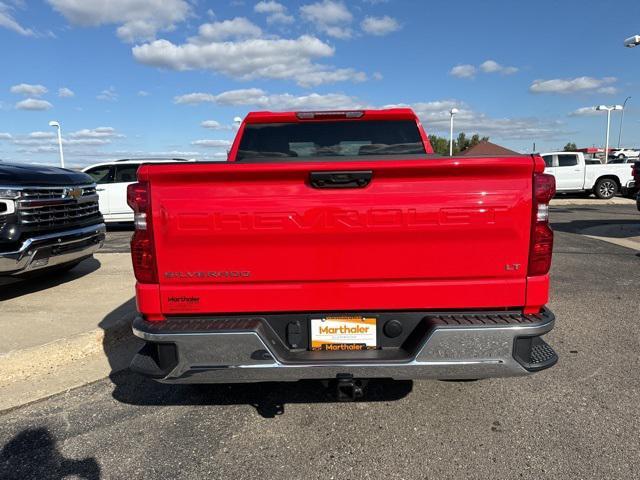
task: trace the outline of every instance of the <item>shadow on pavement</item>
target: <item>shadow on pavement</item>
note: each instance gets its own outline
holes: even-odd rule
[[[157,382],[126,370],[111,375],[110,378],[114,385],[113,398],[126,404],[146,406],[180,406],[251,405],[263,418],[273,418],[284,413],[286,404],[304,404],[337,402],[335,398],[320,381],[278,382],[234,384],[170,385]],[[412,391],[413,381],[396,381],[388,379],[370,380],[364,395],[358,402],[377,402],[401,400]]]
[[[552,198],[557,199],[583,199],[587,198],[596,199],[595,195],[591,193],[587,192],[581,192],[563,193],[557,192],[555,196]]]
[[[106,223],[107,231],[110,232],[126,232],[128,231],[133,232],[134,230],[134,226],[132,222],[126,223],[125,222],[121,223],[115,223],[109,222],[111,223]]]
[[[101,264],[98,260],[92,257],[85,260],[71,269],[66,271],[52,270],[53,271],[39,273],[15,280],[11,279],[7,284],[0,284],[0,301],[6,300],[37,292],[76,280],[99,269]]]
[[[627,238],[640,235],[640,213],[636,220],[618,220],[620,219],[610,220],[605,219],[599,220],[594,219],[588,220],[575,220],[568,222],[552,222],[551,226],[554,231],[592,235],[609,237],[614,238]]]
[[[91,480],[98,480],[101,475],[101,470],[95,458],[91,457],[80,460],[65,458],[62,453],[58,450],[55,439],[47,428],[30,428],[24,430],[11,439],[0,451],[0,478],[5,480],[48,479],[62,479],[70,477]]]
[[[133,336],[131,326],[133,320],[136,314],[136,304],[134,296],[123,303],[104,317],[98,325],[104,332],[102,343],[103,350],[110,367],[110,374],[121,370],[127,368],[135,354],[142,345],[142,341]]]
[[[234,384],[173,385],[160,383],[129,371],[128,366],[135,354],[144,343],[132,335],[131,323],[136,313],[135,298],[131,298],[107,315],[98,325],[105,331],[103,349],[111,368],[110,379],[114,387],[112,395],[115,399],[126,404],[145,406],[196,405],[252,405],[264,418],[271,418],[284,413],[284,405],[294,403],[317,403],[336,402],[335,398],[320,381],[282,382]],[[364,397],[358,400],[367,402],[400,400],[410,393],[414,384],[410,381],[395,381],[388,379],[376,379],[369,382],[364,392]]]

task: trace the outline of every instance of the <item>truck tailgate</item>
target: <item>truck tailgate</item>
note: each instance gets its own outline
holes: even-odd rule
[[[493,158],[438,158],[426,160],[325,162],[147,165],[140,170],[139,180],[150,182],[154,237],[158,269],[160,302],[163,312],[197,313],[250,312],[486,308],[524,305],[532,207],[533,158],[529,156]],[[311,172],[331,172],[372,171],[372,181],[364,188],[313,188],[309,181]]]

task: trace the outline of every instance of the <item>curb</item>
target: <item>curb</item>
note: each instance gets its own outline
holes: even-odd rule
[[[69,337],[56,340],[47,344],[9,352],[0,356],[0,412],[33,402],[104,378],[114,372],[127,368],[132,350],[137,344],[131,330],[131,325],[136,313],[130,311],[125,313],[105,329],[99,328]]]
[[[609,205],[635,205],[635,200],[621,197],[617,197],[607,200],[603,200],[595,198],[569,198],[555,197],[550,201],[550,206],[555,206],[588,205],[594,206]]]

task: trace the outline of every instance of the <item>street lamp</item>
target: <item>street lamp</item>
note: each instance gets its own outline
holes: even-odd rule
[[[449,152],[449,156],[453,156],[453,119],[454,115],[458,113],[460,111],[456,108],[453,108],[449,111],[450,115],[450,133]]]
[[[619,129],[618,145],[618,149],[620,148],[621,140],[621,134],[623,125],[624,115],[626,107],[627,101],[633,97],[629,96],[624,100],[622,107],[621,119]]]
[[[594,108],[598,111],[607,111],[607,119],[606,138],[605,149],[604,153],[605,157],[605,163],[608,163],[609,137],[610,127],[610,119],[611,111],[616,110],[622,110],[624,106],[620,105],[616,105],[608,106],[604,105],[600,105]]]
[[[640,45],[640,35],[635,35],[625,39],[624,43],[625,47],[633,48],[634,47]]]
[[[64,167],[64,159],[62,143],[61,131],[61,127],[59,122],[55,121],[50,121],[48,126],[52,127],[57,128],[57,134],[59,149],[60,164],[63,169]]]

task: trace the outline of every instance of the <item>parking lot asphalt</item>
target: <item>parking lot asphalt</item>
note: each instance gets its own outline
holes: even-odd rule
[[[637,412],[640,401],[640,336],[638,332],[640,288],[640,255],[638,251],[579,234],[586,228],[604,224],[632,224],[640,222],[640,214],[633,205],[573,206],[553,207],[551,215],[556,235],[550,307],[557,316],[556,328],[545,338],[559,353],[560,363],[551,369],[529,377],[465,382],[418,381],[411,383],[375,384],[362,403],[334,403],[317,383],[252,385],[170,386],[153,382],[124,371],[98,382],[0,415],[0,478],[60,478],[65,474],[86,478],[320,478],[324,479],[521,478],[640,478],[640,417]],[[131,231],[110,231],[105,251],[126,247]]]

